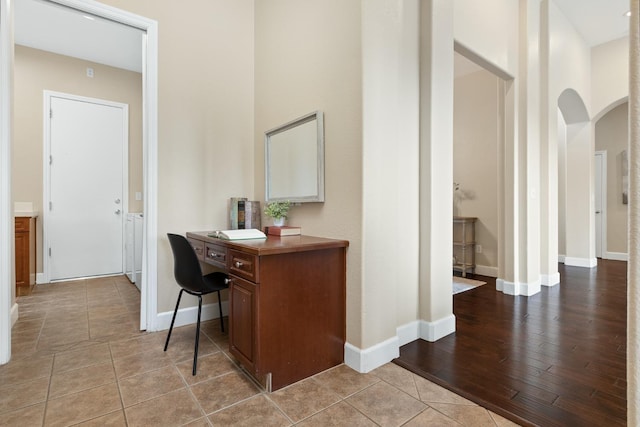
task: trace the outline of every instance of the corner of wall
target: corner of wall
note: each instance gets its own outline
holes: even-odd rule
[[[375,345],[366,349],[360,349],[347,342],[345,346],[344,358],[345,364],[360,373],[367,373],[391,361],[395,358],[399,357],[399,348],[398,337],[393,337],[383,342]]]
[[[360,373],[367,373],[391,361],[399,356],[399,347],[418,339],[423,339],[427,341],[433,342],[450,334],[455,332],[455,317],[453,314],[435,322],[428,322],[421,320],[414,321],[397,328],[395,336],[375,345],[365,349],[361,349],[349,343],[345,343],[344,357],[344,361],[346,365]]]

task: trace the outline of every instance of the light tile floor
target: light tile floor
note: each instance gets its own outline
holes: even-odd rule
[[[283,426],[513,426],[511,422],[479,406],[393,364],[387,364],[367,374],[359,374],[344,364],[269,394],[258,389],[227,352],[228,342],[226,334],[221,333],[218,321],[205,322],[202,329],[197,376],[191,376],[194,339],[194,326],[175,328],[168,352],[162,352],[166,332],[142,333],[137,330],[140,298],[137,289],[123,276],[36,286],[32,294],[18,298],[20,316],[12,330],[12,361],[0,367],[0,426],[65,426],[69,425],[108,426],[208,426],[212,425]]]

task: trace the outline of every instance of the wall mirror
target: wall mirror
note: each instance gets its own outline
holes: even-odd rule
[[[288,200],[293,203],[314,202],[324,202],[324,144],[323,115],[322,111],[316,111],[270,130],[265,133],[265,183],[266,187],[265,198],[267,202],[283,200]]]

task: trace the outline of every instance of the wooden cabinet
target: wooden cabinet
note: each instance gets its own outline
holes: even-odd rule
[[[346,257],[347,241],[305,236],[270,237],[264,240],[226,241],[208,237],[206,232],[187,233],[188,239],[204,242],[204,247],[215,246],[217,255],[211,259],[205,257],[204,261],[220,267],[219,259],[226,260],[226,270],[231,278],[229,297],[229,351],[267,391],[273,391],[335,366],[343,362],[346,328]]]
[[[234,278],[230,285],[230,301],[229,318],[233,320],[233,325],[230,329],[229,344],[230,342],[230,352],[236,356],[247,369],[251,372],[255,372],[255,328],[256,324],[255,319],[256,308],[255,304],[256,298],[256,285],[240,278]]]
[[[35,251],[35,217],[15,217],[15,274],[16,296],[28,294],[35,283],[36,256]]]
[[[453,222],[453,270],[461,272],[462,277],[466,277],[467,272],[475,273],[475,224],[478,218],[472,217],[454,217]]]

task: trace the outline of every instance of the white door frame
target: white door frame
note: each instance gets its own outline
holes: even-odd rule
[[[601,231],[600,235],[601,243],[601,254],[596,254],[596,256],[600,255],[601,258],[608,259],[607,242],[607,196],[608,198],[607,189],[607,153],[606,149],[601,151],[595,151],[595,157],[600,157],[601,165],[601,214],[600,212],[601,220]],[[596,234],[596,240],[599,238]],[[596,184],[593,188],[597,188]],[[596,215],[594,211],[594,216]]]
[[[158,25],[156,21],[96,2],[79,0],[48,0],[62,5],[140,29],[145,32],[143,44],[143,170],[144,210],[143,253],[140,328],[152,331],[157,330],[157,180],[158,173],[157,144]],[[13,213],[11,189],[11,161],[12,123],[11,106],[13,95],[12,79],[14,34],[13,29],[13,0],[0,0],[0,233],[5,236],[13,236]],[[12,239],[0,239],[0,364],[7,363],[11,355],[11,316],[14,272],[13,261],[14,245]]]
[[[123,109],[123,128],[126,132],[123,136],[122,177],[122,213],[121,217],[122,233],[122,270],[124,274],[125,256],[125,238],[124,234],[126,214],[128,210],[129,187],[128,182],[128,153],[129,147],[128,138],[129,118],[127,104],[105,100],[45,90],[43,96],[43,178],[43,236],[42,240],[43,254],[42,258],[44,282],[48,283],[51,277],[50,270],[51,265],[47,250],[50,246],[49,225],[51,218],[48,207],[51,201],[51,164],[49,160],[51,153],[51,118],[50,111],[52,97],[73,101],[83,102]]]

